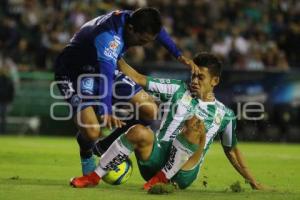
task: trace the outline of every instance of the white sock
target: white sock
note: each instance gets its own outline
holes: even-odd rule
[[[163,168],[162,171],[165,175],[168,180],[170,180],[182,167],[188,160],[198,148],[198,144],[192,144],[187,141],[182,134],[179,134],[173,142],[171,147],[170,154],[169,158],[166,164]]]
[[[109,170],[113,169],[118,165],[124,161],[131,153],[133,151],[133,147],[132,145],[127,139],[125,134],[122,134],[120,137],[115,140],[107,150],[101,157],[99,164],[95,171],[100,177],[103,177]]]

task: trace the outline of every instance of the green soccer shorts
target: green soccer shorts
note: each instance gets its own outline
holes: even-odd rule
[[[167,161],[169,157],[169,154],[172,143],[172,141],[159,141],[155,138],[153,146],[152,152],[149,159],[145,161],[141,160],[138,159],[138,165],[141,176],[147,181],[151,178],[159,171],[163,168]],[[180,189],[184,189],[191,185],[193,182],[197,177],[199,171],[200,165],[201,164],[197,164],[193,169],[187,171],[181,170],[171,179],[171,181],[176,183],[179,187]]]

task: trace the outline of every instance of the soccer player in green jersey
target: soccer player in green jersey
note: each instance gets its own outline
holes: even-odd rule
[[[136,155],[140,172],[143,177],[147,182],[144,186],[144,189],[148,190],[154,185],[158,183],[166,183],[170,181],[174,182],[182,189],[188,187],[197,177],[198,172],[206,154],[215,136],[220,135],[222,146],[227,157],[233,166],[251,185],[253,189],[264,189],[261,185],[257,183],[255,179],[249,171],[237,146],[237,141],[235,132],[236,122],[234,113],[215,98],[213,92],[214,88],[219,82],[221,71],[221,63],[218,58],[211,54],[207,53],[199,53],[193,60],[199,68],[198,74],[192,74],[191,81],[189,85],[180,80],[164,79],[159,79],[145,76],[137,72],[124,62],[119,62],[120,69],[149,92],[155,94],[164,104],[164,112],[160,128],[155,135],[152,130],[141,125],[136,125],[132,127],[124,134],[115,140],[109,148],[102,156],[97,169],[91,174],[77,178],[72,179],[71,184],[75,187],[84,187],[97,185],[100,179],[111,169],[122,162],[128,155],[134,151]]]

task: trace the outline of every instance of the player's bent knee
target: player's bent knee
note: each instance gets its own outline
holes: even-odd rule
[[[101,135],[100,128],[98,127],[92,127],[88,128],[85,128],[85,131],[84,131],[87,138],[92,141],[96,141]]]
[[[149,143],[153,142],[154,138],[154,136],[151,130],[148,128],[140,124],[137,124],[130,128],[126,135],[127,139],[134,144]]]
[[[155,120],[157,117],[158,110],[157,106],[154,102],[148,101],[146,102],[145,102],[139,105],[138,109],[139,111],[139,117],[144,120]]]

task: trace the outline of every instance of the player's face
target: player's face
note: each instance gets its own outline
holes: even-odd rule
[[[157,36],[149,33],[140,33],[136,32],[130,27],[129,26],[126,30],[125,35],[125,41],[126,45],[130,47],[131,46],[143,46],[155,40],[156,37]]]
[[[204,67],[200,67],[199,69],[199,73],[196,75],[197,74],[192,74],[190,86],[190,90],[193,95],[194,96],[203,100],[209,100],[214,98],[213,89],[218,83],[219,82],[219,78],[211,75],[209,72],[208,68]]]
[[[135,33],[137,32],[133,33],[131,37],[130,37],[128,42],[129,46],[143,46],[153,41],[154,41],[156,36],[154,35],[148,34],[150,33]]]
[[[147,33],[134,33],[135,37],[134,35],[135,40],[134,41],[134,45],[140,45],[142,46],[147,44],[155,40],[156,35],[154,35]]]

